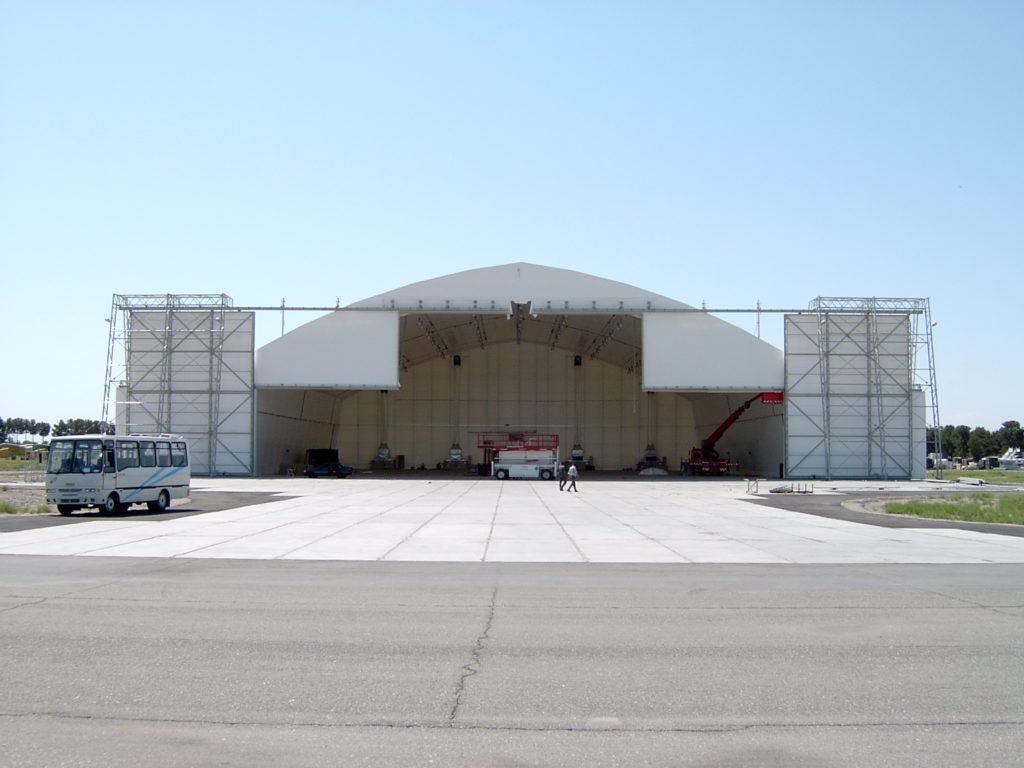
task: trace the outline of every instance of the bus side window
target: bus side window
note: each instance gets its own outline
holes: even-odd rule
[[[118,470],[122,470],[139,466],[139,458],[138,443],[133,441],[119,441],[117,444],[117,466]]]
[[[161,467],[167,467],[171,466],[170,446],[169,443],[164,442],[156,443],[156,449],[157,465]]]
[[[115,458],[115,450],[113,444],[104,444],[103,452],[104,456],[103,471],[109,473],[114,473],[116,469]]]
[[[94,473],[102,471],[103,465],[103,449],[102,444],[97,441],[89,443],[89,451],[86,472]]]
[[[153,441],[140,441],[140,466],[145,467],[152,467],[156,466],[155,450]]]
[[[72,472],[77,473],[84,473],[88,471],[89,443],[82,441],[75,443]]]
[[[188,465],[186,444],[183,442],[171,442],[171,457],[172,465],[180,467]]]

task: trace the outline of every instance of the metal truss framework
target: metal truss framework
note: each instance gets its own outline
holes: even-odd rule
[[[929,299],[819,297],[810,303],[808,315],[786,317],[787,405],[787,476],[798,477],[894,479],[912,477],[923,462],[918,437],[926,425],[919,420],[923,408],[932,427],[939,422]]]
[[[111,307],[102,414],[104,421],[110,422],[121,406],[144,406],[149,429],[172,432],[185,411],[191,411],[185,420],[201,438],[210,461],[209,474],[219,473],[218,456],[228,456],[234,473],[252,474],[255,464],[252,429],[248,435],[249,451],[239,451],[237,442],[222,439],[225,420],[238,417],[239,409],[254,411],[255,390],[252,370],[235,370],[225,354],[226,344],[239,327],[228,320],[237,314],[264,311],[281,312],[283,329],[284,311],[329,312],[340,306],[255,306],[237,307],[226,294],[114,294]],[[930,426],[940,426],[929,299],[818,297],[805,309],[742,308],[695,308],[676,311],[712,314],[747,313],[760,315],[776,313],[814,317],[818,326],[814,341],[815,373],[822,402],[821,414],[811,414],[818,424],[817,439],[825,452],[827,476],[833,472],[832,446],[842,446],[843,438],[837,424],[843,417],[843,400],[837,382],[852,371],[866,377],[873,415],[869,432],[872,461],[880,478],[901,475],[906,463],[902,450],[891,451],[894,434],[913,434],[913,425],[895,427],[896,411],[887,408],[886,396],[893,395],[911,404],[916,392],[925,393]],[[146,369],[130,372],[153,385],[145,392],[134,390],[129,368],[131,345],[131,316],[162,312],[160,328],[144,328],[150,339],[161,338],[155,357]],[[894,340],[892,329],[879,326],[882,316],[905,316],[908,327],[909,363],[907,379],[893,376],[883,363]],[[202,387],[179,391],[173,379],[174,360],[187,336],[193,344],[201,338],[201,350],[190,350],[192,374],[203,379]],[[839,331],[839,342],[851,343],[851,334],[862,338],[853,357],[841,355],[832,335],[837,329],[829,320],[842,316],[858,316],[859,330]],[[576,310],[561,307],[549,343],[556,344],[569,315],[592,310]],[[618,330],[611,318],[596,343],[598,351]],[[209,322],[192,327],[175,319],[201,312]],[[466,312],[447,303],[444,307],[420,308],[423,313]],[[479,315],[473,315],[480,347],[488,343]],[[233,399],[224,411],[225,377],[231,377]],[[941,452],[940,429],[935,429],[935,452]],[[630,368],[642,364],[639,349]],[[792,402],[787,373],[787,401]],[[444,339],[428,333],[435,344]],[[655,311],[650,308],[636,307],[636,312]],[[142,394],[149,396],[145,402],[134,399]],[[621,305],[619,311],[633,311]]]
[[[114,414],[119,432],[173,432],[189,438],[195,474],[251,475],[254,467],[253,424],[254,410],[252,314],[236,310],[230,297],[223,294],[114,295],[112,301],[102,418],[109,422]]]

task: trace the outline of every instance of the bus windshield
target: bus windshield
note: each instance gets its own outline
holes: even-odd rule
[[[55,440],[50,443],[47,472],[52,473],[90,473],[101,472],[103,468],[103,458],[102,444],[100,440]]]

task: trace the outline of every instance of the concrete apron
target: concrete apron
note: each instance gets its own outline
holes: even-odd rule
[[[0,554],[149,557],[376,561],[646,563],[1024,563],[1024,537],[949,528],[902,528],[882,527],[751,504],[785,481],[761,481],[756,491],[746,480],[616,479],[588,482],[586,474],[578,480],[578,493],[560,492],[556,481],[498,481],[494,479],[435,476],[397,479],[358,475],[348,479],[269,478],[265,479],[193,479],[193,491],[280,493],[282,500],[156,521],[130,515],[0,534]],[[815,495],[878,492],[888,495],[936,489],[927,483],[883,483],[875,482],[802,484]]]

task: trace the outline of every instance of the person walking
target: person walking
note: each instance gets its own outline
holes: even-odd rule
[[[576,485],[576,481],[578,476],[578,471],[575,464],[570,464],[567,473],[568,482],[569,486],[567,492],[575,491],[578,492]]]
[[[566,462],[559,465],[558,472],[559,490],[563,491],[567,481],[567,477]]]

